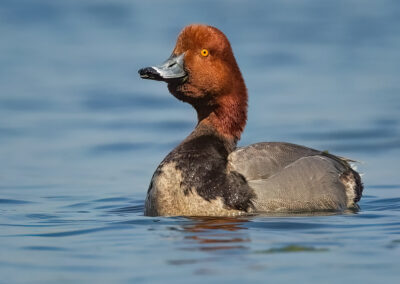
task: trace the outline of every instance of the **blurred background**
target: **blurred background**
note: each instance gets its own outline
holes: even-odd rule
[[[189,105],[181,103],[170,95],[164,83],[141,80],[136,72],[139,68],[160,63],[170,55],[180,29],[191,23],[202,23],[216,26],[228,36],[247,85],[250,99],[248,123],[239,146],[264,141],[286,141],[324,150],[360,161],[358,168],[363,174],[366,196],[384,196],[392,201],[389,211],[398,210],[400,135],[400,3],[394,0],[366,1],[359,0],[317,1],[308,0],[292,1],[273,0],[263,1],[185,1],[77,0],[65,1],[43,0],[0,0],[0,207],[4,245],[0,257],[1,270],[17,282],[26,280],[25,275],[16,273],[23,267],[43,283],[68,279],[61,256],[48,255],[56,245],[49,248],[36,238],[14,237],[58,232],[62,235],[85,220],[94,222],[84,228],[94,228],[121,217],[103,212],[103,208],[131,208],[133,213],[127,217],[140,219],[143,203],[151,175],[159,163],[169,151],[189,134],[196,123],[196,115]],[[84,276],[92,280],[97,270],[87,265]],[[29,253],[32,249],[43,265],[29,262]],[[61,261],[59,270],[49,267],[49,261]],[[153,259],[155,251],[149,250],[141,255]],[[389,280],[395,270],[384,271]],[[68,240],[63,240],[62,250],[67,248]],[[71,243],[71,248],[86,248]],[[95,234],[93,238],[98,241],[103,237]],[[382,265],[394,264],[390,259]],[[143,246],[143,239],[136,241]],[[115,254],[115,261],[122,256]]]

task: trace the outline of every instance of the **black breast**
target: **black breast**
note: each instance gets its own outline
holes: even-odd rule
[[[170,153],[164,160],[162,164],[170,162],[174,162],[178,170],[182,171],[183,179],[181,188],[187,196],[193,189],[205,200],[210,201],[219,197],[223,200],[225,205],[229,208],[245,211],[249,211],[252,206],[252,200],[256,195],[248,185],[244,177],[240,174],[236,172],[227,172],[227,158],[230,151],[227,143],[216,135],[206,134],[187,139]]]

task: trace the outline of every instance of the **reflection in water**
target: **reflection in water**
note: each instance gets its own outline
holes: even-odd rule
[[[309,246],[292,245],[288,245],[283,247],[277,248],[272,248],[265,250],[259,250],[254,252],[254,253],[261,254],[265,254],[284,253],[303,252],[323,252],[330,251],[326,248],[317,248]]]
[[[186,234],[187,232],[186,240],[194,241],[198,246],[193,246],[192,241],[191,244],[190,249],[196,249],[206,251],[241,249],[247,250],[249,248],[243,244],[251,241],[249,237],[245,232],[246,228],[241,226],[249,220],[242,218],[236,218],[194,217],[190,217],[194,222],[187,224],[181,226]]]
[[[243,229],[247,229],[246,228],[239,226],[249,221],[243,218],[221,217],[190,217],[190,219],[197,222],[184,226],[184,229],[188,231],[195,232],[217,229],[228,231],[235,231]]]
[[[281,218],[304,217],[317,217],[337,215],[351,215],[357,213],[359,209],[355,208],[351,210],[349,209],[343,212],[333,211],[308,212],[284,213],[273,213],[257,215],[258,220],[264,218],[263,222],[250,222],[250,218],[255,216],[241,217],[236,218],[230,217],[190,217],[191,222],[180,225],[181,231],[185,233],[184,239],[188,241],[189,246],[186,246],[182,249],[187,250],[215,251],[220,250],[239,250],[248,251],[249,247],[245,245],[250,243],[251,239],[247,231],[250,228],[258,227],[267,230],[271,229],[288,230],[302,230],[319,228],[324,225],[318,223],[308,222],[282,220]],[[292,247],[289,246],[291,252]]]

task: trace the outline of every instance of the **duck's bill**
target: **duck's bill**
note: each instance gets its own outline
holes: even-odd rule
[[[173,55],[167,60],[165,62],[158,66],[146,67],[139,70],[138,72],[141,78],[162,81],[168,81],[185,78],[187,74],[184,69],[184,54],[182,54],[177,56]]]

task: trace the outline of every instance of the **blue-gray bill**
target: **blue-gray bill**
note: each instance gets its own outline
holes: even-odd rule
[[[146,67],[139,70],[138,72],[141,78],[162,81],[169,81],[184,78],[188,75],[184,69],[184,53],[179,55],[173,55],[163,63],[161,65],[157,66]]]

